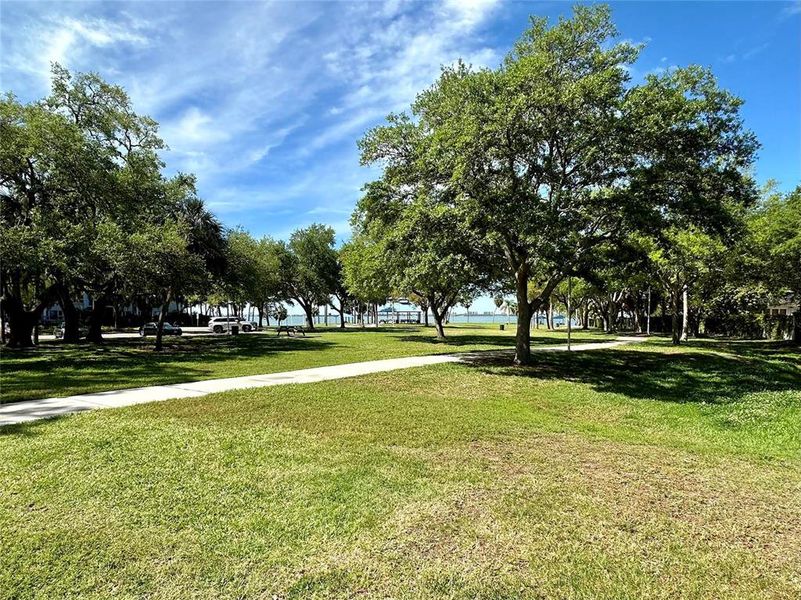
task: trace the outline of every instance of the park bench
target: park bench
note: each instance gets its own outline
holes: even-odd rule
[[[277,337],[283,332],[287,334],[287,336],[295,335],[300,334],[305,337],[305,331],[303,327],[299,326],[277,326]]]

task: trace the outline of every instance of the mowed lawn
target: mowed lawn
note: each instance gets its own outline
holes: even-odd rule
[[[135,387],[268,373],[354,362],[428,354],[510,348],[514,346],[514,325],[501,332],[498,325],[457,325],[446,328],[448,339],[444,342],[436,340],[433,328],[415,327],[383,327],[379,329],[322,329],[305,337],[278,337],[272,333],[173,338],[165,338],[166,349],[160,353],[153,352],[153,338],[110,339],[101,345],[84,344],[72,345],[54,341],[44,342],[35,350],[0,349],[0,403]],[[565,330],[534,330],[532,345],[549,345],[566,343]],[[614,337],[588,331],[574,334],[575,341],[603,341]]]
[[[704,342],[674,349],[661,341],[577,354],[539,354],[535,366],[522,370],[497,362],[443,365],[315,384],[256,389],[95,412],[0,429],[0,595],[4,597],[309,598],[798,598],[801,593],[801,352],[776,344]]]

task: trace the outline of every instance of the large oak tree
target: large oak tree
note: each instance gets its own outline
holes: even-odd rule
[[[569,274],[586,271],[598,246],[626,239],[634,229],[659,229],[659,216],[666,214],[694,219],[746,197],[748,185],[742,174],[753,153],[753,139],[741,130],[737,99],[719,90],[710,75],[695,68],[652,79],[640,88],[631,86],[628,72],[639,51],[629,43],[615,41],[617,36],[608,6],[576,7],[574,16],[552,25],[537,17],[498,69],[473,70],[461,63],[445,69],[437,82],[418,96],[409,115],[390,115],[387,125],[371,130],[361,142],[363,163],[382,163],[385,179],[397,184],[423,186],[431,191],[430,197],[466,215],[469,226],[496,249],[492,269],[504,269],[506,282],[516,291],[518,310],[515,362],[522,364],[530,361],[530,323],[532,314],[546,304],[556,286]],[[538,296],[529,297],[531,278],[536,277]]]

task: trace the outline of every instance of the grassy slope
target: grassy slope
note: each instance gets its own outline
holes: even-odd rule
[[[35,351],[0,350],[0,402],[51,397],[116,389],[266,373],[387,358],[449,352],[514,347],[513,331],[500,332],[497,326],[455,326],[448,328],[449,341],[443,343],[437,342],[431,329],[416,327],[384,328],[380,330],[326,330],[298,338],[277,337],[273,334],[168,338],[166,351],[159,353],[152,352],[153,339],[135,339],[111,340],[102,345],[66,345],[55,342],[44,343]],[[565,343],[565,332],[535,331],[533,345]],[[591,332],[577,332],[577,341],[595,341],[606,338]]]
[[[798,597],[801,582],[801,354],[772,345],[702,343],[676,350],[658,342],[635,347],[573,355],[541,354],[535,367],[523,371],[500,364],[446,365],[320,384],[252,390],[90,413],[0,431],[0,596],[28,596],[281,597],[649,597],[653,598]]]

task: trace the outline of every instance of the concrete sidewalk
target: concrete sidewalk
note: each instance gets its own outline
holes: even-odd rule
[[[113,408],[178,398],[197,397],[224,391],[288,384],[309,383],[353,377],[369,374],[438,364],[458,362],[469,362],[479,357],[495,354],[508,354],[509,350],[420,356],[353,363],[268,374],[209,380],[117,390],[63,397],[24,401],[0,405],[0,426],[21,423],[95,409]],[[571,350],[576,351],[610,348],[642,340],[638,338],[619,338],[614,341],[582,344],[574,344]],[[532,352],[551,351],[566,351],[566,345],[532,348]]]

